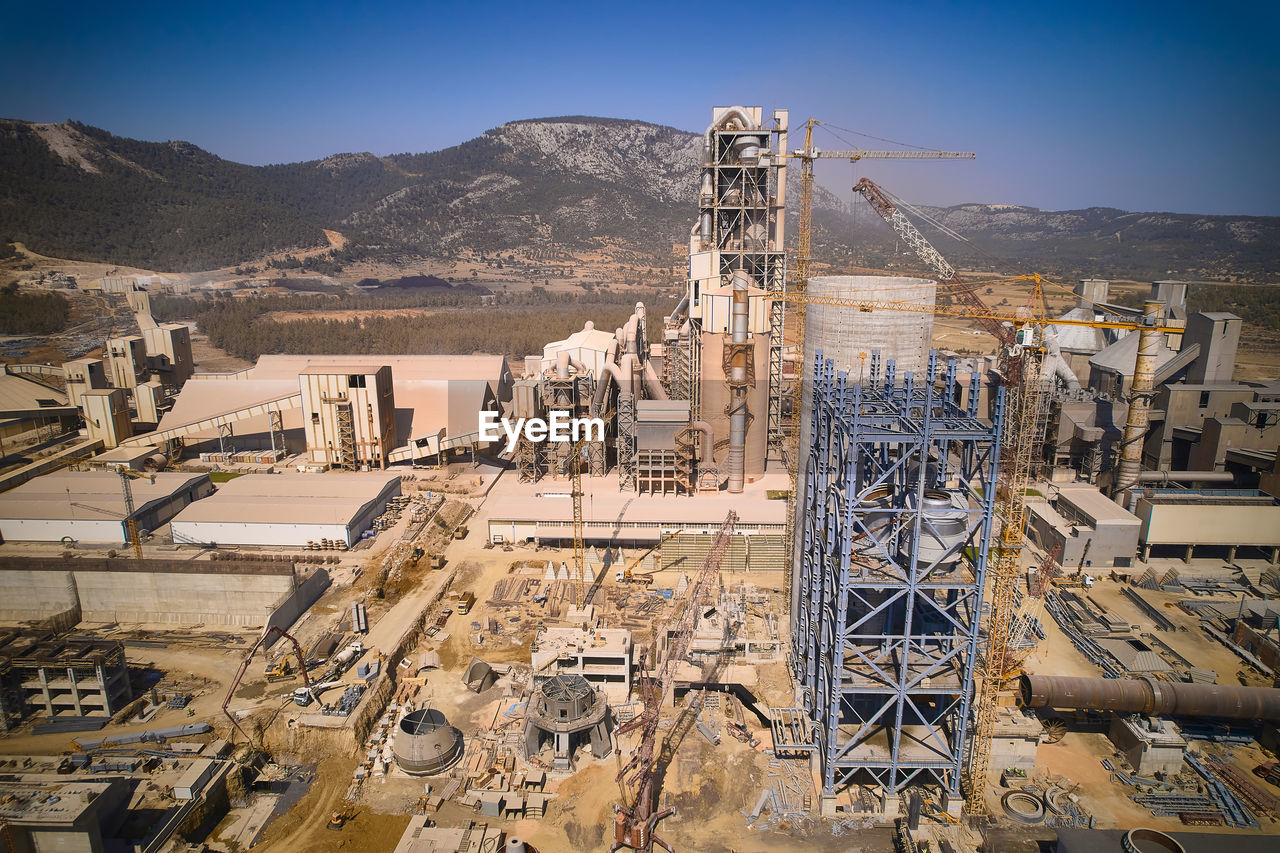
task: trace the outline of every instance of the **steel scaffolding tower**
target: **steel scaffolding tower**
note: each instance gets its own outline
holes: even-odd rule
[[[893,360],[881,372],[880,355],[873,352],[868,385],[854,385],[818,352],[813,365],[813,399],[805,501],[800,509],[803,540],[798,570],[805,594],[793,620],[793,673],[804,691],[805,711],[813,722],[825,797],[855,782],[878,785],[888,797],[913,784],[937,784],[948,797],[959,797],[979,635],[979,621],[995,500],[1004,393],[998,390],[991,424],[978,418],[978,376],[972,377],[967,409],[957,406],[955,361],[938,378],[936,353],[932,353],[923,382],[907,372],[899,385]]]

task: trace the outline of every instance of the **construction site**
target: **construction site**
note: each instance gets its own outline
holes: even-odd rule
[[[0,374],[0,434],[25,460],[0,469],[0,851],[393,850],[399,853],[562,851],[1209,851],[1227,837],[1242,852],[1273,849],[1280,823],[1280,381],[1237,380],[1242,317],[1188,311],[1186,282],[1153,281],[1141,308],[1118,305],[1110,281],[1092,278],[1062,286],[1030,270],[999,278],[960,275],[913,221],[917,212],[865,177],[852,189],[916,258],[913,276],[811,268],[815,161],[971,160],[972,152],[818,149],[815,119],[792,129],[786,109],[714,108],[686,232],[688,271],[661,312],[639,301],[621,328],[584,328],[529,355],[267,355],[237,373],[198,372],[187,325],[155,322],[144,286],[107,281],[139,328],[102,342],[105,354],[56,365],[13,362]],[[983,354],[948,346],[959,328]]]

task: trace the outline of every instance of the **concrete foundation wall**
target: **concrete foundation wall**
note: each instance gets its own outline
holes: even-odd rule
[[[169,561],[146,561],[147,568],[170,569],[128,571],[131,561],[75,559],[48,561],[50,568],[14,569],[9,561],[0,562],[0,621],[9,622],[42,619],[78,609],[84,621],[146,622],[251,626],[277,624],[286,629],[317,600],[331,582],[327,573],[318,569],[296,587],[290,564],[180,563],[171,566]],[[69,571],[55,568],[79,562],[85,568]]]
[[[83,619],[89,621],[202,623],[226,625],[264,625],[280,600],[292,591],[293,584],[291,576],[213,575],[177,575],[161,573],[76,573]]]
[[[0,621],[11,622],[45,619],[77,607],[78,601],[74,573],[61,571],[34,571],[14,570],[0,572]]]

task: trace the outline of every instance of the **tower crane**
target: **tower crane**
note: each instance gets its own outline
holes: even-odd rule
[[[937,274],[941,284],[950,285],[959,305],[942,306],[900,301],[846,299],[838,297],[812,297],[803,292],[786,294],[784,298],[800,302],[854,307],[862,311],[893,310],[977,319],[999,341],[998,370],[1007,395],[1000,451],[1001,464],[995,504],[999,527],[988,572],[991,588],[986,644],[984,650],[965,790],[967,807],[972,814],[985,809],[984,796],[997,708],[997,696],[1017,670],[1017,662],[1010,653],[1009,641],[1015,618],[1014,592],[1025,536],[1027,487],[1046,395],[1041,377],[1044,349],[1038,333],[1046,324],[1139,331],[1141,351],[1153,350],[1157,335],[1181,330],[1159,324],[1159,316],[1148,308],[1140,322],[1113,314],[1096,320],[1050,320],[1044,303],[1043,286],[1049,282],[1037,273],[989,280],[1007,282],[1024,281],[1032,283],[1027,306],[1014,314],[1001,314],[987,307],[974,292],[974,285],[986,282],[964,282],[945,259],[896,207],[883,190],[865,178],[854,187]]]
[[[143,560],[140,536],[135,516],[135,508],[131,484],[131,479],[146,479],[153,483],[155,482],[155,474],[143,472],[121,466],[117,469],[121,482],[126,514],[125,521],[128,539],[133,548],[136,559]]]
[[[806,294],[811,260],[813,195],[814,191],[814,161],[820,159],[840,159],[852,162],[869,159],[975,159],[975,153],[925,150],[822,150],[813,145],[813,131],[821,122],[813,117],[805,122],[804,148],[796,149],[786,156],[800,161],[800,206],[797,236],[797,253],[796,276],[790,280],[790,293],[802,297]],[[798,494],[797,482],[799,459],[799,427],[794,425],[784,455],[790,477],[793,496]],[[793,302],[793,346],[798,356],[803,360],[805,329],[805,301],[796,298]],[[793,424],[798,422],[802,401],[802,378],[797,376],[792,387],[792,412]],[[794,499],[788,503],[787,543],[790,547],[794,527]]]
[[[657,742],[661,710],[674,696],[676,667],[687,655],[699,615],[716,583],[720,565],[728,549],[732,533],[738,519],[736,512],[730,511],[721,526],[684,599],[682,607],[662,629],[670,637],[651,677],[646,680],[648,687],[642,713],[617,729],[619,735],[637,729],[641,731],[640,741],[631,759],[619,772],[617,781],[634,792],[629,801],[615,805],[615,837],[609,853],[625,848],[641,853],[649,853],[655,844],[668,851],[673,849],[653,831],[659,821],[675,813],[673,808],[657,809],[662,770],[661,759],[669,759],[674,748],[669,739],[660,751]],[[655,633],[655,646],[662,633]]]

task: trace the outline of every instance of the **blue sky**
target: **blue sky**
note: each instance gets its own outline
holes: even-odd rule
[[[867,174],[907,200],[925,203],[1004,202],[1061,210],[1096,205],[1138,210],[1280,215],[1280,5],[1273,3],[950,3],[946,2],[862,3],[508,3],[186,3],[6,3],[0,35],[0,116],[45,121],[77,119],[126,136],[152,140],[185,139],[228,159],[256,164],[311,159],[342,151],[417,152],[451,146],[511,119],[570,114],[635,118],[701,132],[714,104],[742,104],[789,108],[794,127],[812,115],[830,124],[926,147],[977,151],[975,162],[824,164],[818,178],[847,200],[853,179]],[[838,138],[824,134],[822,147],[846,147]],[[846,134],[846,138],[872,148],[882,143]]]

